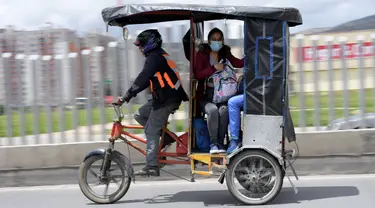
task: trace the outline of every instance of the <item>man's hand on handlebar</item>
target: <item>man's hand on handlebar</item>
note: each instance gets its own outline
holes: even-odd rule
[[[130,101],[131,97],[131,96],[128,91],[123,97],[118,98],[118,99],[117,101],[112,103],[112,105],[116,105],[121,106],[124,102],[128,103]]]

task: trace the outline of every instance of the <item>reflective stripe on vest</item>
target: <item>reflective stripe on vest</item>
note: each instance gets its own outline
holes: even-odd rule
[[[182,87],[180,80],[180,76],[177,70],[177,66],[175,62],[171,59],[170,59],[168,54],[163,54],[163,56],[167,61],[168,66],[172,69],[175,74],[177,78],[177,80],[174,84],[166,71],[165,73],[164,71],[163,77],[160,72],[156,72],[154,76],[155,77],[157,78],[161,88],[163,88],[165,87],[165,83],[163,79],[164,78],[169,86],[173,89],[174,89],[178,90],[181,86]],[[153,92],[153,84],[151,80],[150,81],[150,91]]]
[[[170,58],[168,54],[163,54],[164,57],[167,61],[168,66],[172,69],[175,74],[177,78],[177,79],[176,83],[172,83],[171,79],[170,78],[166,72],[164,73],[164,77],[170,87],[176,89],[176,90],[180,88],[178,87],[181,87],[180,76],[178,71],[177,70],[177,66],[175,62]]]

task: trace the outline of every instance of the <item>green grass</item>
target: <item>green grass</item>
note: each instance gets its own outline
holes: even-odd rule
[[[306,126],[314,126],[314,95],[305,93],[304,95],[305,99],[305,120]],[[319,101],[320,101],[320,125],[323,126],[329,123],[329,93],[321,93]],[[298,127],[299,123],[300,111],[299,94],[290,96],[290,105],[295,126]],[[335,118],[339,118],[344,116],[343,92],[334,92],[333,96],[335,112]],[[359,110],[359,98],[358,91],[349,91],[349,108],[353,108],[349,110],[351,116],[355,110]],[[35,119],[33,113],[28,110],[25,114],[25,134],[28,135],[33,134],[34,123]],[[373,90],[371,89],[365,91],[365,102],[366,112],[374,112],[375,108]],[[20,136],[20,116],[19,112],[13,112],[12,117],[13,136]],[[47,113],[42,109],[39,115],[39,133],[47,133]],[[65,113],[65,130],[69,130],[73,129],[73,119],[71,110],[67,110]],[[0,115],[0,137],[7,137],[6,124],[7,115]],[[59,131],[59,112],[55,110],[52,114],[52,131],[55,132]],[[84,126],[88,124],[86,117],[87,110],[78,110],[78,126]],[[96,108],[92,110],[92,123],[93,125],[101,123],[100,118],[100,110]],[[106,108],[105,111],[106,123],[110,122],[114,116],[113,108]],[[184,120],[177,120],[176,125],[177,131],[184,131],[186,124]],[[141,105],[133,105],[132,109],[134,113]],[[124,105],[123,112],[127,113],[127,108]],[[134,133],[141,133],[143,130],[139,130]],[[184,109],[182,105],[179,109]]]
[[[360,99],[359,96],[359,91],[357,90],[350,90],[352,91],[348,91],[348,99],[349,97],[348,106],[350,107],[359,108]],[[334,107],[339,108],[343,108],[344,106],[344,92],[342,91],[333,92]],[[374,102],[375,100],[373,92],[374,89],[368,89],[366,90],[365,91],[365,106],[368,107],[374,107]],[[305,109],[309,109],[314,108],[314,94],[310,94],[306,93],[304,94],[305,100]],[[321,92],[319,102],[320,100],[320,106],[323,108],[328,108],[329,106],[329,96],[328,92]],[[299,101],[300,97],[298,93],[294,94],[296,95],[290,96],[290,107],[296,107],[300,109],[301,105]]]
[[[314,126],[314,117],[315,112],[314,101],[314,94],[309,94],[305,93],[304,96],[305,122],[306,126]],[[323,126],[327,125],[330,122],[329,117],[329,93],[325,92],[320,94],[319,98],[320,108],[320,125]],[[337,92],[333,92],[332,96],[334,105],[335,119],[339,118],[344,117],[344,94],[341,90]],[[352,91],[348,91],[348,107],[349,115],[355,115],[356,111],[360,110],[360,104],[359,91],[355,90],[350,90]],[[299,121],[301,106],[299,99],[300,99],[300,94],[296,94],[290,97],[290,104],[293,121],[295,126],[298,127],[299,125]],[[365,92],[365,110],[367,113],[371,112],[375,112],[374,109],[375,109],[373,89],[366,89]]]
[[[28,135],[33,134],[34,124],[36,120],[32,111],[28,110],[25,114],[25,134]],[[20,136],[21,122],[21,117],[19,112],[13,110],[12,117],[12,124],[13,136]],[[43,108],[39,112],[39,133],[48,133],[48,128],[47,123],[48,121],[47,116],[48,116],[47,112]],[[65,110],[64,116],[65,124],[64,130],[69,130],[73,129],[73,110]],[[57,110],[52,112],[52,132],[60,131],[60,122],[59,113]],[[78,126],[86,126],[88,123],[87,118],[87,114],[88,110],[78,110],[78,114],[77,118],[78,122]],[[6,125],[7,115],[0,115],[0,137],[6,137],[7,135]],[[100,108],[95,108],[91,110],[92,123],[93,125],[101,123],[100,118]],[[105,108],[105,119],[106,123],[110,122],[115,114],[114,113],[113,108]],[[139,105],[133,105],[133,112],[135,112]],[[127,109],[123,107],[123,112],[126,113]]]

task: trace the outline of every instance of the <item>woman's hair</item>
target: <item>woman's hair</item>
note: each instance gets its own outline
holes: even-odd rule
[[[228,45],[223,45],[223,46],[218,52],[218,58],[219,62],[220,60],[228,57],[230,53],[231,49]],[[208,37],[208,42],[214,33],[219,33],[224,39],[224,35],[223,32],[219,29],[215,27],[209,32]],[[203,43],[202,45],[201,43],[200,50],[203,52],[207,53],[211,52],[211,49],[209,44],[207,43]]]

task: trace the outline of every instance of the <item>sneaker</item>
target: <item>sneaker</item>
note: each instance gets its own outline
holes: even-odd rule
[[[239,140],[235,139],[231,139],[227,150],[227,154],[230,154],[235,151],[240,147],[241,143]]]
[[[134,175],[139,176],[160,176],[160,168],[157,166],[150,166],[146,165],[144,168],[135,172]]]
[[[210,154],[223,153],[227,152],[223,149],[225,148],[220,147],[217,145],[212,145],[210,150]]]
[[[226,153],[226,151],[224,145],[220,145],[219,143],[218,148],[218,152],[221,153]]]

